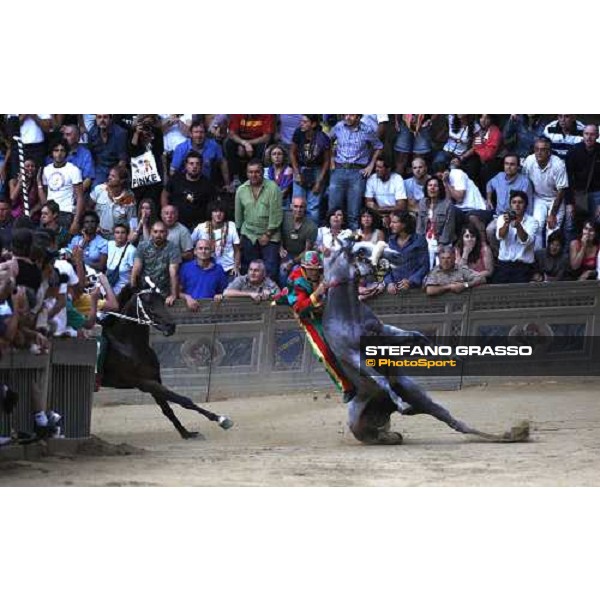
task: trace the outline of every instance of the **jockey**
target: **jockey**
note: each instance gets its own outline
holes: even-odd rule
[[[303,254],[301,264],[293,268],[289,276],[287,287],[275,297],[276,304],[289,304],[293,310],[302,328],[305,332],[308,340],[315,355],[324,365],[329,375],[335,384],[344,394],[344,402],[350,401],[355,394],[355,389],[353,385],[345,376],[336,358],[325,339],[321,321],[327,289],[326,285],[323,281],[323,262],[319,252],[310,249]]]

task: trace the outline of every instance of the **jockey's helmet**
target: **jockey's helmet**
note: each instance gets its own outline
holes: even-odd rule
[[[305,268],[312,268],[323,269],[323,262],[321,257],[318,251],[310,250],[305,252],[302,258],[301,266]]]

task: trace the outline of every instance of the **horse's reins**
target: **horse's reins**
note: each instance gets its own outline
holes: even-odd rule
[[[140,291],[136,296],[136,317],[132,317],[120,313],[112,312],[107,312],[104,314],[113,316],[120,319],[130,321],[140,325],[148,326],[155,326],[156,324],[148,314],[140,297],[144,294],[153,293],[152,289]]]

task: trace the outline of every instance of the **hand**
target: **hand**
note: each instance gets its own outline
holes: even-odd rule
[[[410,289],[410,283],[408,279],[404,279],[402,280],[396,284],[396,288],[400,291],[402,291]]]
[[[199,307],[199,302],[190,297],[186,297],[185,301],[186,301],[187,308],[191,311],[194,312],[198,311]]]
[[[79,232],[79,228],[78,224],[77,219],[74,218],[72,223],[69,229],[69,233],[72,235],[77,235]]]
[[[592,273],[594,273],[594,271],[590,270],[586,270],[580,275],[578,279],[583,281],[589,279]]]
[[[224,297],[222,294],[216,294],[213,299],[213,300],[215,303],[219,303],[223,301]]]
[[[235,191],[235,187],[233,183],[229,183],[229,184],[223,186],[223,191],[227,193],[234,193]]]
[[[314,185],[312,189],[312,193],[316,195],[320,194],[322,189],[322,182],[318,180],[317,180]]]
[[[281,245],[279,253],[280,257],[282,260],[286,258],[288,255],[288,253],[286,249],[282,246]]]
[[[363,178],[368,178],[371,174],[373,170],[373,166],[369,165],[363,169],[360,170],[360,172]]]
[[[547,227],[550,229],[555,229],[557,225],[557,216],[551,213],[548,215],[547,222]]]
[[[449,286],[450,290],[454,293],[458,294],[463,292],[466,288],[465,289],[464,283],[456,282],[449,284]]]
[[[165,303],[166,306],[173,306],[174,303],[176,299],[176,296],[171,294],[166,298]]]
[[[544,281],[543,277],[541,273],[535,273],[532,278],[532,281],[535,282],[542,282]]]
[[[475,239],[469,239],[464,245],[463,253],[467,255],[467,256],[471,253],[475,246]]]
[[[263,234],[258,240],[259,245],[264,246],[268,245],[270,241],[270,237],[266,234]]]
[[[253,147],[250,143],[246,142],[245,142],[242,144],[246,152],[249,156],[253,155]]]
[[[78,245],[73,248],[72,253],[73,260],[76,262],[81,262],[83,259],[83,250],[81,246]]]
[[[232,270],[232,274],[236,277],[240,276],[240,266],[234,266]]]
[[[396,295],[398,294],[398,290],[395,283],[389,283],[387,286],[387,293],[392,295]]]
[[[327,285],[323,280],[317,287],[314,292],[317,296],[321,296],[325,295],[328,289]]]
[[[256,292],[251,292],[249,296],[256,304],[260,303],[262,299],[262,295],[260,293]]]
[[[588,244],[590,240],[590,238],[588,234],[587,233],[583,233],[581,238],[582,246],[584,246]],[[583,248],[582,249],[583,251]]]

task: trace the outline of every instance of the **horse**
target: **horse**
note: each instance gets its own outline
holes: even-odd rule
[[[150,325],[166,336],[174,335],[176,327],[165,307],[164,298],[154,284],[147,279],[148,288],[139,291],[126,286],[119,295],[120,312],[108,312],[102,323],[104,335],[107,345],[103,370],[102,386],[119,389],[138,389],[143,392],[151,394],[163,413],[171,422],[183,439],[198,438],[200,433],[186,430],[170,407],[169,403],[177,404],[183,408],[197,412],[226,430],[233,426],[233,422],[229,417],[215,414],[195,404],[191,399],[176,393],[163,385],[161,381],[160,366],[157,356],[149,343]]]
[[[358,278],[372,274],[375,266],[385,262],[397,266],[402,263],[402,255],[391,249],[382,241],[375,244],[349,239],[338,241],[324,261],[324,280],[328,288],[327,300],[322,318],[324,336],[347,378],[354,384],[356,392],[349,402],[349,428],[357,440],[367,444],[401,444],[403,440],[401,433],[390,431],[392,413],[399,412],[405,416],[427,414],[445,423],[457,432],[478,436],[489,441],[507,442],[525,441],[529,434],[528,424],[524,423],[501,436],[482,432],[454,418],[447,409],[435,402],[411,378],[404,376],[382,376],[374,369],[361,364],[360,341],[362,336],[392,336],[427,344],[427,339],[418,331],[408,331],[383,323],[366,303],[359,300]]]

